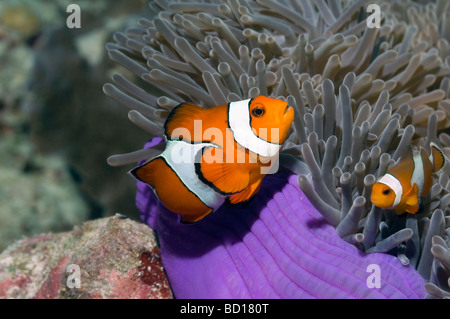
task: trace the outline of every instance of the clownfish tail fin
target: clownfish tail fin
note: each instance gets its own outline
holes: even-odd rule
[[[406,160],[407,159],[413,160],[413,153],[414,155],[413,147],[411,145],[407,145],[405,149],[400,156],[395,162],[397,164],[402,161]]]
[[[154,181],[156,177],[155,175],[157,171],[158,172],[161,165],[164,165],[164,161],[160,158],[158,157],[154,159],[147,162],[142,165],[136,167],[129,172],[129,173],[137,179],[147,184],[153,188],[154,186]]]
[[[406,149],[403,154],[402,158],[404,159],[405,158],[413,158],[414,153],[413,148],[411,145],[408,145],[406,148]]]
[[[433,171],[436,172],[440,170],[445,164],[446,159],[444,154],[442,151],[435,143],[431,142],[430,144],[431,152],[429,158],[433,166]]]

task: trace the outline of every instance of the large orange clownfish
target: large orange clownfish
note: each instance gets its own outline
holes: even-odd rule
[[[233,102],[208,109],[189,103],[183,103],[173,109],[165,123],[165,136],[167,141],[165,149],[160,155],[133,169],[130,173],[151,187],[161,202],[170,210],[181,215],[181,222],[197,222],[220,207],[228,199],[231,204],[249,201],[258,191],[265,173],[263,169],[274,163],[282,147],[294,118],[294,110],[284,101],[263,96],[259,96],[252,99]]]
[[[398,163],[388,170],[386,174],[380,178],[372,187],[371,202],[376,206],[382,208],[395,210],[398,215],[402,214],[405,212],[413,214],[417,213],[419,209],[420,197],[424,197],[429,191],[432,185],[432,173],[440,170],[445,165],[445,157],[443,153],[434,143],[430,143],[431,151],[430,157],[422,147],[419,151],[414,151],[410,145],[405,154]]]

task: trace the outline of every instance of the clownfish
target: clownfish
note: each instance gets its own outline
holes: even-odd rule
[[[166,145],[162,153],[130,171],[133,176],[149,185],[165,207],[181,216],[181,221],[185,223],[197,222],[216,210],[227,200],[232,204],[248,202],[258,191],[265,173],[263,169],[271,166],[272,160],[276,160],[286,138],[294,118],[294,109],[284,101],[263,96],[229,103],[206,109],[191,103],[183,103],[174,108],[169,115],[164,125]]]
[[[430,157],[422,147],[419,151],[414,151],[410,145],[405,153],[398,163],[388,170],[386,174],[377,180],[372,188],[371,201],[373,205],[382,208],[395,210],[398,215],[402,214],[406,212],[413,214],[418,213],[419,207],[420,197],[424,197],[429,191],[432,185],[432,173],[439,171],[445,165],[445,157],[442,151],[434,143],[430,143],[431,151]]]

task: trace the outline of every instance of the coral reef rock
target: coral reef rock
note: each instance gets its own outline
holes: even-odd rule
[[[69,232],[53,234],[45,234],[22,240],[8,247],[0,256],[0,298],[172,298],[172,293],[161,263],[160,254],[153,231],[147,226],[120,215],[87,222]]]

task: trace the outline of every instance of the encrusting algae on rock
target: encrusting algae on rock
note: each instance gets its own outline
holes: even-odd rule
[[[172,293],[161,263],[159,248],[153,231],[147,226],[120,215],[87,222],[69,232],[54,234],[45,234],[21,240],[10,246],[0,255],[0,298],[35,298],[39,299],[56,298],[72,298],[95,299],[99,298],[138,299],[172,298]]]
[[[104,93],[130,108],[129,119],[152,136],[163,136],[163,126],[170,111],[180,103],[189,101],[205,108],[262,95],[286,100],[296,110],[293,125],[280,156],[280,164],[295,173],[305,202],[309,201],[342,238],[367,253],[387,253],[398,257],[402,264],[415,268],[428,283],[425,287],[430,296],[441,297],[450,292],[444,251],[449,245],[450,166],[446,165],[433,179],[433,186],[423,201],[423,210],[415,214],[396,215],[394,211],[381,209],[371,204],[370,198],[372,186],[404,153],[408,145],[422,147],[430,154],[430,143],[438,145],[448,159],[450,152],[450,36],[448,27],[450,4],[446,1],[425,2],[399,1],[379,1],[382,18],[381,28],[368,28],[366,24],[366,7],[371,1],[257,1],[229,0],[224,2],[216,1],[157,1],[150,4],[156,15],[152,20],[140,19],[137,26],[115,34],[115,42],[107,45],[110,57],[143,80],[136,85],[117,73],[113,78],[114,83],[104,85]],[[132,153],[112,156],[107,161],[112,165],[127,165],[156,156],[162,151],[156,147],[150,147]],[[166,221],[165,227],[179,230],[165,214],[164,208],[155,218],[154,207],[137,202],[151,225],[156,217]],[[175,283],[180,277],[171,277],[170,266],[175,269],[176,253],[168,250],[165,265],[173,287],[183,287]],[[257,230],[238,219],[227,227],[243,227],[250,234]],[[163,262],[165,241],[167,249],[175,249],[171,240],[161,233]],[[248,249],[253,252],[264,249],[264,244],[255,244]],[[147,92],[151,87],[162,91],[159,97]],[[211,223],[222,217],[211,215]],[[292,259],[300,264],[303,255]],[[258,265],[275,261],[259,260]],[[315,296],[326,297],[325,291]],[[249,224],[258,225],[259,219]]]

